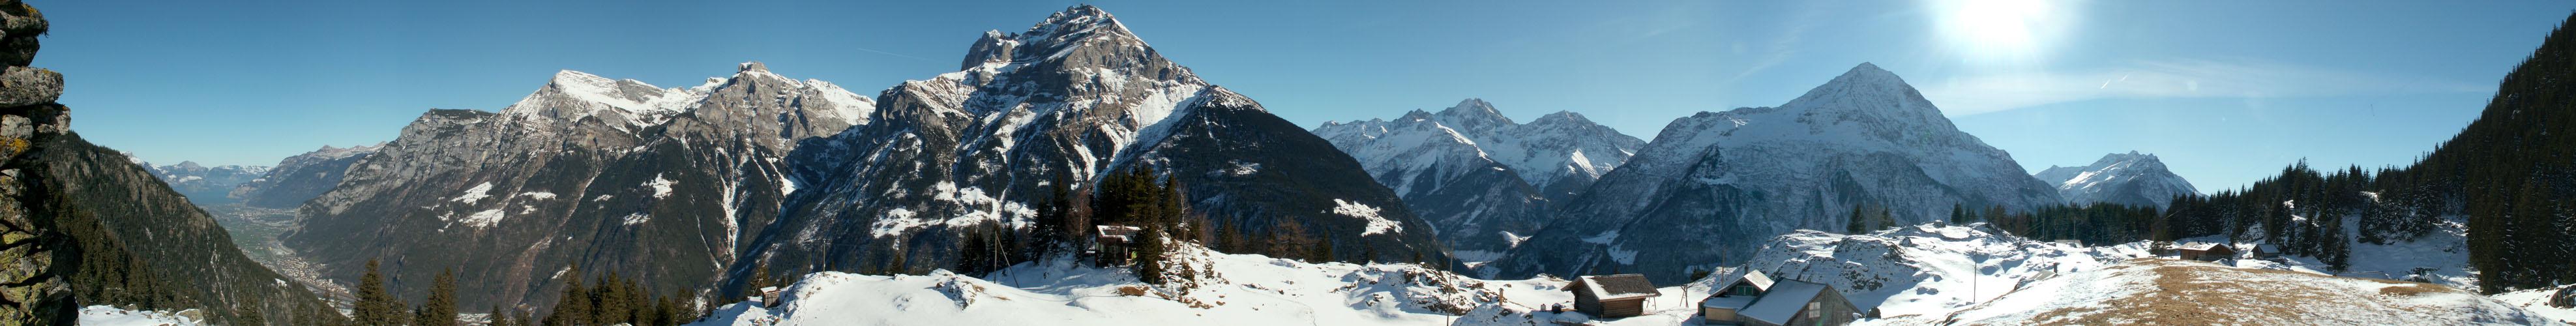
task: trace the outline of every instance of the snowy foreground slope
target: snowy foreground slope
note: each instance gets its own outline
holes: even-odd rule
[[[2095,271],[2067,275],[2038,283],[1983,304],[1946,316],[1918,316],[1888,320],[1889,324],[1951,324],[1990,325],[2061,324],[2127,324],[2148,321],[2177,324],[2311,325],[2324,324],[2380,325],[2399,324],[2540,324],[2550,319],[2506,303],[2447,286],[2375,279],[2336,277],[2294,271],[2230,267],[2210,263],[2165,259],[2136,259]]]
[[[770,310],[740,303],[720,307],[716,315],[695,325],[941,325],[1418,325],[1446,323],[1453,315],[1483,306],[1539,305],[1570,300],[1562,280],[1543,278],[1515,281],[1478,280],[1408,264],[1313,264],[1254,255],[1221,254],[1193,247],[1181,250],[1177,257],[1194,276],[1165,286],[1147,287],[1126,270],[1083,267],[1061,259],[1045,265],[1023,264],[982,279],[937,270],[927,275],[878,276],[828,272],[810,274],[783,292],[783,304]]]
[[[1832,285],[1863,310],[1877,306],[1883,316],[1944,313],[2002,295],[2019,285],[2053,274],[2095,270],[2127,259],[2151,255],[2145,242],[2103,247],[2083,247],[2032,240],[2006,235],[1980,224],[1965,226],[1927,224],[1889,229],[1866,235],[1847,235],[1805,230],[1777,237],[1750,258],[1747,267],[1762,271],[1775,279],[1793,279]]]
[[[1694,304],[1718,281],[1758,269],[1776,279],[1795,279],[1832,285],[1862,309],[1878,308],[1885,319],[1862,319],[1861,324],[1917,325],[1962,321],[1976,324],[2125,323],[2147,318],[2205,318],[2171,313],[2174,303],[2189,307],[2195,301],[2230,302],[2221,319],[2183,323],[2294,324],[2538,324],[2576,313],[2537,305],[2539,294],[2510,293],[2491,299],[2446,286],[2327,276],[2298,258],[2287,264],[2247,259],[2235,267],[2152,258],[2146,242],[2090,247],[2035,241],[1996,232],[1984,225],[1927,224],[1856,235],[1803,231],[1774,237],[1746,264],[1693,282],[1662,287],[1643,316],[1599,321],[1574,312],[1550,313],[1544,307],[1571,302],[1566,280],[1548,276],[1519,280],[1482,280],[1408,264],[1317,264],[1253,255],[1221,254],[1193,247],[1176,254],[1190,277],[1167,286],[1145,286],[1126,270],[1084,267],[1060,260],[1050,264],[1023,264],[982,279],[938,271],[927,275],[876,276],[829,272],[810,274],[784,292],[784,304],[771,310],[740,303],[720,307],[717,315],[696,325],[982,325],[999,323],[1061,325],[1202,324],[1244,325],[1553,325],[1697,325]],[[2150,310],[2102,309],[2135,305]],[[2167,302],[2156,298],[2195,298]]]

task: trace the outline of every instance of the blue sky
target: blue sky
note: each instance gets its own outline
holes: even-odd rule
[[[1998,1],[1806,2],[1666,1],[1559,2],[1543,1],[1097,2],[1163,53],[1212,81],[1253,97],[1285,119],[1310,127],[1325,121],[1393,117],[1412,109],[1440,109],[1468,97],[1484,98],[1523,122],[1551,111],[1573,111],[1647,140],[1672,119],[1696,112],[1780,104],[1861,62],[1875,62],[1918,87],[1963,129],[2012,154],[2029,169],[2087,164],[2108,152],[2151,152],[2206,191],[2245,185],[2303,157],[2320,166],[2405,164],[2458,131],[2480,110],[2502,74],[2524,58],[2576,3],[2535,1],[2476,3],[2253,1]],[[64,72],[69,85],[61,101],[75,109],[74,129],[93,141],[160,163],[265,164],[325,145],[349,146],[389,140],[427,108],[499,109],[541,86],[557,69],[685,87],[755,59],[790,77],[830,80],[862,93],[955,69],[967,44],[984,30],[1018,31],[1075,1],[876,3],[749,1],[217,1],[31,0],[54,25],[35,65]]]

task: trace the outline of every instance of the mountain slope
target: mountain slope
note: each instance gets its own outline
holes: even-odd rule
[[[231,165],[211,167],[202,166],[192,161],[185,161],[174,165],[154,166],[146,162],[135,162],[148,168],[151,173],[168,184],[175,190],[188,197],[190,201],[201,204],[222,204],[235,202],[226,195],[235,187],[252,181],[268,173],[270,169],[264,166],[247,166]]]
[[[1571,111],[1550,114],[1528,124],[1515,123],[1480,99],[1469,99],[1436,114],[1416,110],[1394,120],[1376,119],[1344,123],[1331,121],[1311,131],[1360,161],[1379,183],[1388,185],[1406,200],[1406,205],[1433,225],[1439,237],[1465,261],[1483,261],[1500,254],[1545,225],[1551,202],[1564,200],[1622,162],[1645,142],[1589,121]]]
[[[241,183],[227,192],[225,196],[249,206],[268,208],[293,208],[332,189],[344,178],[349,166],[382,148],[381,144],[343,148],[325,146],[318,150],[286,158],[257,178]]]
[[[696,288],[714,280],[719,269],[732,260],[752,231],[777,216],[781,201],[795,186],[785,180],[783,158],[798,140],[826,135],[863,122],[873,103],[825,81],[787,79],[756,62],[742,64],[734,75],[686,88],[662,88],[632,80],[615,80],[573,71],[559,72],[542,88],[502,111],[432,110],[405,128],[398,138],[351,164],[339,185],[301,206],[301,225],[280,237],[285,245],[317,264],[323,276],[343,282],[355,281],[368,259],[384,259],[392,288],[410,298],[428,289],[421,282],[449,267],[457,269],[461,305],[551,304],[559,286],[576,275],[559,275],[576,264],[586,271],[614,271],[659,293]]]
[[[1867,224],[1874,228],[1946,219],[1956,204],[1977,207],[1997,205],[2019,210],[2060,202],[2055,190],[2028,176],[2006,152],[1985,145],[1974,136],[1958,131],[1932,104],[1894,74],[1865,63],[1779,107],[1744,108],[1677,119],[1629,160],[1562,208],[1555,223],[1493,265],[1504,276],[1539,274],[1574,275],[1618,271],[1643,273],[1660,282],[1678,282],[1691,270],[1742,261],[1765,238],[1798,229],[1845,230],[1854,209],[1865,206],[1886,209],[1892,219]]]
[[[748,258],[731,269],[735,286],[761,265],[780,270],[850,270],[866,268],[918,271],[951,266],[961,246],[960,234],[973,226],[1005,225],[1016,230],[1031,223],[1034,202],[1051,197],[1050,183],[1065,182],[1076,192],[1092,192],[1091,184],[1111,173],[1147,166],[1182,185],[1191,206],[1217,226],[1260,231],[1292,222],[1320,237],[1339,260],[1444,261],[1443,250],[1394,193],[1371,181],[1359,165],[1326,142],[1265,111],[1257,102],[1206,82],[1153,50],[1105,11],[1084,4],[1055,14],[1021,33],[988,32],[972,44],[960,71],[902,83],[880,94],[874,122],[800,147],[790,158],[798,187],[781,219],[762,232]]]
[[[2132,151],[2126,154],[2118,153],[2109,154],[2088,166],[2061,167],[2053,166],[2035,174],[2035,178],[2057,187],[2061,197],[2073,204],[2081,205],[2104,202],[2136,207],[2150,207],[2164,208],[2171,204],[2171,199],[2178,196],[2197,196],[2200,192],[2183,178],[2169,171],[2155,155]]]
[[[316,295],[248,259],[216,222],[128,155],[88,143],[70,129],[69,109],[54,102],[62,92],[62,76],[54,71],[27,67],[37,49],[35,37],[45,33],[49,26],[35,9],[15,0],[0,0],[0,53],[0,131],[0,325],[66,325],[77,321],[77,306],[118,305],[147,309],[201,309],[203,320],[231,324],[253,324],[252,315],[268,324],[319,324],[338,317]]]

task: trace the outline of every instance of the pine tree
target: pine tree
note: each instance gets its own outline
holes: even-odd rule
[[[767,264],[760,264],[755,269],[752,276],[746,283],[746,287],[743,291],[747,293],[742,296],[756,295],[760,294],[761,289],[768,287],[775,286],[774,282],[771,278],[771,272]]]
[[[576,266],[568,269],[564,277],[566,284],[561,290],[554,308],[554,312],[547,317],[544,323],[549,326],[572,325],[588,325],[593,323],[592,316],[592,302],[590,298],[591,292],[584,284],[585,274]]]
[[[239,325],[266,325],[267,323],[264,317],[258,309],[252,308],[246,308],[236,312],[237,318],[233,321]]]
[[[1167,252],[1164,242],[1165,238],[1162,224],[1146,224],[1136,241],[1135,273],[1140,281],[1150,284],[1162,284],[1165,278],[1164,256]]]
[[[404,305],[390,292],[385,288],[385,284],[379,270],[379,263],[371,259],[366,266],[366,272],[361,277],[358,301],[352,307],[358,325],[403,325],[408,322]]]
[[[610,271],[599,280],[596,288],[590,299],[595,302],[592,321],[598,324],[614,324],[624,322],[629,322],[632,315],[631,307],[626,297],[624,280],[614,271]]]
[[[1949,216],[1949,224],[1962,225],[1969,223],[1968,221],[1967,214],[1962,204],[1954,204],[1953,209]]]
[[[489,314],[489,326],[516,326],[517,324],[511,319],[512,315],[508,314],[497,305],[493,305]]]
[[[1850,215],[1847,220],[1846,234],[1865,234],[1867,230],[1863,223],[1868,218],[1866,213],[1868,210],[1866,205],[1856,205],[1851,211]]]
[[[436,276],[431,290],[418,310],[418,314],[414,319],[414,325],[421,326],[451,326],[458,325],[456,318],[458,312],[455,301],[456,279],[453,269],[449,269]]]

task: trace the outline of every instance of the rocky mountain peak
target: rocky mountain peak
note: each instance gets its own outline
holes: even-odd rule
[[[1500,113],[1489,103],[1481,99],[1469,98],[1440,112],[1439,116],[1454,127],[1477,130],[1485,130],[1515,125],[1516,123]]]
[[[1580,113],[1569,111],[1560,111],[1539,117],[1528,124],[1533,125],[1557,125],[1562,124],[1585,125],[1593,125],[1594,123]]]

